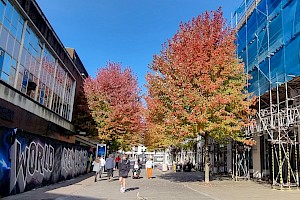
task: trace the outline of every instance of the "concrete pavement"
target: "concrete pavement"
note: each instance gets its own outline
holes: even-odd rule
[[[24,193],[3,198],[5,200],[19,200],[23,199],[32,200],[70,200],[74,199],[91,200],[99,199],[112,200],[123,200],[146,199],[150,200],[181,199],[218,200],[242,200],[255,199],[259,200],[266,199],[278,200],[285,199],[293,200],[300,199],[300,191],[296,190],[286,191],[272,190],[270,185],[266,185],[255,183],[251,181],[245,181],[235,182],[230,180],[222,179],[212,181],[208,184],[203,183],[202,175],[198,172],[181,172],[177,173],[169,172],[162,172],[156,169],[154,171],[154,179],[145,179],[145,171],[143,168],[141,176],[141,179],[132,179],[130,176],[127,180],[127,189],[126,193],[119,193],[119,184],[117,176],[109,182],[105,176],[95,183],[92,175],[85,175],[72,180],[66,181],[53,185],[26,192]]]

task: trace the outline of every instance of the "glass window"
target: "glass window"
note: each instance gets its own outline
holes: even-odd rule
[[[17,89],[19,89],[22,84],[22,72],[19,72],[18,78],[17,81]]]
[[[27,85],[28,81],[29,73],[27,69],[24,69],[24,72],[22,76],[23,78],[22,77],[22,82],[21,91],[25,93],[27,90]]]
[[[15,77],[16,71],[15,67],[14,69],[13,67],[13,65],[10,69],[9,78],[9,84],[13,86],[14,84]]]
[[[64,117],[67,119],[69,119],[71,103],[71,96],[73,84],[74,82],[70,76],[68,74],[67,78],[65,90],[64,99],[63,116]]]
[[[21,41],[22,32],[23,28],[24,21],[21,17],[18,22],[17,31],[16,35],[16,39],[19,41]]]
[[[43,106],[44,104],[45,91],[45,87],[46,87],[44,83],[40,83],[41,86],[40,86],[39,101]]]
[[[1,51],[0,58],[0,78],[1,80],[1,76],[3,67],[4,57],[4,53],[3,49],[0,48],[0,53]]]
[[[23,77],[24,67],[25,66],[21,65],[19,67],[19,73],[17,83],[17,89],[21,88],[20,90],[22,91],[22,85]]]
[[[28,95],[32,98],[36,97],[35,96],[37,83],[37,77],[36,77],[31,73],[30,72],[29,76],[27,88],[27,95]]]
[[[18,11],[14,8],[13,7],[12,16],[11,23],[13,27],[17,28],[18,25],[19,15]]]
[[[30,27],[27,27],[26,30],[24,42],[24,46],[33,57],[38,60],[39,58],[40,60],[40,56],[42,48],[40,44],[40,42],[38,38],[34,32],[32,31]]]
[[[21,61],[19,62],[23,65],[25,65],[25,55],[27,54],[27,50],[24,48],[23,48],[21,56]]]
[[[25,66],[24,64],[25,68],[26,68],[30,69],[31,61],[31,56],[29,52],[26,52],[25,59]]]
[[[51,91],[49,87],[46,86],[45,91],[44,101],[44,105],[47,107],[49,107],[49,99],[51,94],[50,90]]]
[[[24,48],[28,49],[29,47],[30,34],[29,27],[26,27],[26,29],[24,41]]]
[[[5,73],[9,74],[11,61],[11,57],[6,53],[5,52],[3,67],[2,71],[7,72]]]
[[[8,35],[8,31],[4,28],[3,27],[1,32],[0,39],[0,44],[1,48],[5,49],[6,48],[6,44]]]
[[[4,20],[3,24],[5,28],[9,30],[10,28],[10,21],[6,18],[4,18]]]
[[[6,50],[11,56],[13,53],[14,41],[15,41],[11,34],[9,34],[6,48]]]
[[[5,81],[5,82],[9,83],[9,75],[4,72],[2,72],[1,75],[1,80]]]
[[[6,18],[10,21],[12,16],[13,8],[13,7],[10,2],[7,2],[5,13],[5,18]]]
[[[61,105],[61,101],[59,96],[58,95],[54,93],[53,98],[52,106],[52,110],[58,114],[60,114]]]
[[[13,57],[16,59],[18,59],[18,56],[20,48],[20,43],[17,41],[15,41],[15,43],[13,53]]]
[[[12,15],[10,19],[7,15],[4,19],[4,24],[7,29],[9,29],[10,33],[16,40],[20,42],[21,40],[22,31],[24,23],[24,20],[20,13],[14,8],[12,8]]]
[[[9,54],[5,53],[4,56],[3,65],[1,69],[1,79],[7,82],[8,84],[13,85],[14,83],[15,76],[16,72],[16,61],[14,59],[13,60]],[[2,62],[1,59],[0,62]]]
[[[13,37],[16,37],[17,29],[16,27],[12,26],[11,25],[10,32]]]
[[[4,2],[0,0],[0,22],[2,22],[5,8],[7,6],[3,3]]]
[[[50,106],[49,102],[53,84],[54,79],[55,65],[55,60],[54,58],[47,48],[45,48],[44,51],[42,61],[42,65],[41,72],[42,72],[41,76],[41,80],[44,85],[45,83],[44,105],[49,108]],[[54,109],[54,98],[56,98],[57,97],[53,96],[52,105],[53,105],[52,109],[53,111],[57,108]]]
[[[15,69],[16,69],[16,65],[17,61],[14,59],[12,59],[11,62],[11,67]]]

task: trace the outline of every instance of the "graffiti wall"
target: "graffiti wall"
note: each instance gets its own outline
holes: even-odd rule
[[[89,152],[89,148],[67,143],[37,135],[26,133],[18,129],[9,129],[0,127],[0,197],[12,194],[20,193],[35,188],[47,185],[72,178],[88,172],[88,166],[90,166]]]

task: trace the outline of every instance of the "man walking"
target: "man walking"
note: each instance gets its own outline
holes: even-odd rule
[[[111,176],[113,179],[113,172],[114,164],[114,160],[112,154],[110,154],[108,158],[107,157],[105,167],[107,171],[107,176],[109,181]]]
[[[119,155],[115,158],[115,168],[118,169],[119,169],[119,163],[121,159]]]

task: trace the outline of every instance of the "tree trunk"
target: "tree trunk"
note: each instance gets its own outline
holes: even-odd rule
[[[209,156],[209,152],[208,139],[209,139],[208,135],[205,135],[205,183],[209,183],[209,163],[210,165]]]

